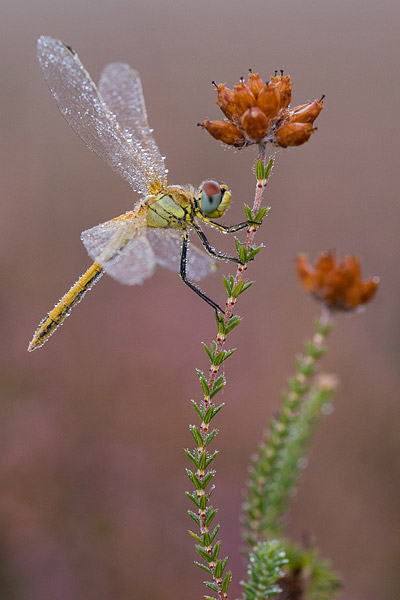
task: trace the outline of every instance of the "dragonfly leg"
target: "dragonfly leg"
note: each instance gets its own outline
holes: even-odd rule
[[[195,224],[193,227],[198,235],[202,243],[208,252],[212,255],[219,259],[232,261],[236,263],[241,264],[240,258],[228,255],[224,253],[220,253],[215,250],[211,245],[203,231]]]
[[[180,276],[185,284],[186,284],[216,311],[222,313],[220,314],[225,314],[225,311],[216,303],[212,300],[206,295],[192,282],[187,278],[187,258],[188,238],[188,234],[186,230],[184,230],[183,235],[183,240],[181,253],[180,268]]]
[[[226,233],[232,233],[243,229],[252,225],[252,223],[248,221],[240,223],[240,224],[230,226],[226,226],[215,222],[210,220],[206,222],[210,224],[214,227]]]

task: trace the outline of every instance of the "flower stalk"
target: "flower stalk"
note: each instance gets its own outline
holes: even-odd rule
[[[215,340],[210,347],[204,344],[205,350],[210,361],[207,377],[202,371],[198,370],[198,375],[204,396],[199,404],[192,400],[193,406],[200,420],[200,425],[191,425],[190,430],[197,446],[191,451],[187,449],[185,453],[195,466],[195,470],[187,469],[187,474],[196,489],[186,494],[196,507],[195,511],[188,511],[189,515],[198,526],[199,533],[189,532],[196,542],[196,549],[203,562],[196,562],[197,566],[210,575],[210,581],[205,581],[205,585],[217,594],[218,600],[228,600],[228,589],[231,579],[231,571],[225,573],[228,557],[219,558],[220,548],[220,541],[215,541],[220,527],[211,525],[218,511],[210,505],[210,499],[214,486],[209,487],[215,473],[211,468],[218,451],[210,452],[209,447],[218,430],[211,427],[211,420],[222,410],[223,404],[215,405],[214,397],[225,387],[225,377],[219,374],[220,366],[235,350],[224,350],[227,335],[240,323],[240,318],[232,313],[238,297],[250,287],[253,282],[244,282],[244,276],[248,262],[254,258],[262,248],[253,245],[256,230],[268,212],[268,208],[261,208],[262,199],[273,164],[272,158],[265,166],[265,145],[260,144],[256,173],[257,180],[253,208],[246,207],[246,216],[250,223],[244,244],[236,240],[236,245],[241,264],[238,264],[235,276],[223,279],[227,294],[224,317],[216,313],[218,332]],[[205,596],[209,599],[215,597]]]

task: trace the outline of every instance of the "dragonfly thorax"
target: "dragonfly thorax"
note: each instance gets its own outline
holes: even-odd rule
[[[195,214],[195,193],[192,187],[169,186],[159,192],[155,195],[147,198],[146,204],[147,208],[147,226],[157,228],[166,228],[183,229],[192,224]]]

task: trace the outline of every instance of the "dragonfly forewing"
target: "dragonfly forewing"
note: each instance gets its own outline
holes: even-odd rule
[[[139,144],[135,144],[134,140],[126,137],[115,116],[108,107],[98,91],[96,86],[79,59],[77,54],[62,42],[49,37],[42,36],[38,41],[37,49],[39,62],[47,82],[61,112],[69,124],[88,146],[102,158],[131,185],[134,190],[140,193],[148,193],[149,178],[147,156]]]

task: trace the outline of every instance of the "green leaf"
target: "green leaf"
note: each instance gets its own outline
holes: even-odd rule
[[[213,575],[213,573],[211,569],[205,565],[196,561],[193,562],[200,568],[204,570],[210,574]]]
[[[235,352],[235,349],[233,349],[226,351],[222,351],[216,356],[213,364],[217,366],[218,366],[221,364]]]
[[[261,245],[257,247],[251,247],[248,251],[247,255],[248,261],[252,260],[263,248],[264,247],[261,243]]]
[[[196,534],[190,530],[188,530],[189,535],[194,538],[197,542],[202,543],[202,541],[201,537],[200,537]]]
[[[257,222],[261,222],[265,216],[268,212],[268,208],[266,207],[262,207],[257,213],[254,220]]]
[[[234,329],[239,324],[241,320],[239,316],[235,315],[233,315],[229,320],[227,325],[225,329],[225,333],[228,333]]]
[[[220,549],[220,542],[217,542],[214,547],[213,551],[212,552],[212,561],[215,562],[218,557]]]
[[[208,344],[203,343],[203,346],[211,362],[213,361],[213,354],[212,352],[207,345]]]
[[[210,555],[199,545],[196,545],[196,549],[198,553],[206,562],[210,563],[211,561]]]
[[[211,541],[210,538],[210,534],[207,532],[206,531],[203,535],[203,539],[199,538],[198,542],[199,541],[200,542],[206,547],[210,546]]]
[[[205,510],[207,506],[208,499],[206,495],[204,494],[200,496],[199,503],[199,507],[201,510]]]
[[[206,424],[210,423],[210,422],[213,417],[213,406],[209,406],[207,410],[204,415],[204,423]],[[210,398],[211,400],[213,396],[210,393]],[[214,386],[213,387],[214,389]]]
[[[214,407],[213,418],[225,405],[225,403],[221,403],[218,407]]]
[[[210,394],[210,399],[213,399],[217,393],[223,389],[225,385],[225,383],[224,383],[219,386],[214,386],[213,390]]]
[[[264,177],[267,181],[268,179],[270,174],[274,163],[274,159],[272,158],[271,158],[268,163],[264,170]]]
[[[202,490],[206,487],[196,474],[188,470],[187,471],[188,475],[197,490]]]
[[[215,583],[206,581],[203,583],[208,587],[214,591],[218,593],[218,587]]]
[[[196,523],[199,527],[201,526],[200,517],[192,511],[190,510],[187,511],[189,515]]]
[[[221,560],[217,560],[215,566],[214,572],[214,576],[218,579],[220,579],[222,575],[223,572],[222,567],[222,562]]]
[[[221,385],[224,381],[224,377],[225,376],[221,375],[215,379],[212,389],[213,391],[214,389],[214,388]]]
[[[203,480],[203,488],[201,489],[205,489],[212,478],[215,474],[215,471],[210,471],[206,473]]]
[[[252,221],[253,219],[253,215],[252,211],[248,205],[245,205],[245,210],[246,216],[248,221]]]
[[[232,292],[232,288],[230,282],[224,277],[223,276],[223,281],[228,297],[230,297]]]
[[[228,589],[229,584],[231,580],[232,573],[230,572],[228,572],[223,580],[221,588],[223,593],[226,593]]]
[[[205,442],[205,446],[208,446],[209,444],[218,432],[218,431],[219,430],[215,429],[209,433],[206,438]]]
[[[214,459],[217,455],[218,454],[218,450],[213,453],[213,454],[208,457],[206,461],[204,469],[205,467],[206,469],[209,465]]]
[[[213,509],[209,508],[207,512],[205,523],[206,526],[209,527],[212,521],[215,517],[218,511],[217,509]]]
[[[200,456],[198,462],[198,469],[203,471],[206,467],[207,459],[207,453],[204,451],[203,451]]]
[[[218,329],[218,333],[221,335],[226,333],[225,328],[224,319],[216,310],[215,312],[215,318],[217,323]]]
[[[244,285],[244,281],[240,281],[235,287],[232,291],[232,296],[233,298],[237,298],[240,294],[242,290]]]
[[[192,404],[192,405],[196,411],[202,421],[203,417],[203,412],[194,400],[191,400]]]
[[[197,508],[201,508],[200,506],[200,502],[196,494],[193,494],[187,491],[185,493],[188,498],[195,504]]]
[[[186,455],[194,464],[197,468],[199,468],[199,464],[197,458],[187,449],[184,450],[184,451]]]
[[[243,244],[240,248],[239,253],[239,259],[243,265],[244,264],[248,261],[246,249],[244,245]]]
[[[256,176],[259,181],[263,181],[266,177],[265,176],[265,171],[263,163],[262,164],[261,160],[258,160],[256,164]]]
[[[203,439],[199,430],[196,426],[192,425],[189,428],[195,441],[199,447],[202,447],[204,442],[203,443]]]
[[[210,543],[212,543],[220,528],[220,527],[219,523],[214,529],[212,533],[210,535]],[[222,572],[221,573],[222,575]]]
[[[325,323],[323,322],[321,318],[317,318],[314,324],[315,331],[321,335],[325,338],[331,331],[333,326],[331,322]]]
[[[203,391],[204,395],[208,396],[209,394],[209,387],[207,381],[207,380],[204,374],[201,370],[197,370],[197,372]]]

